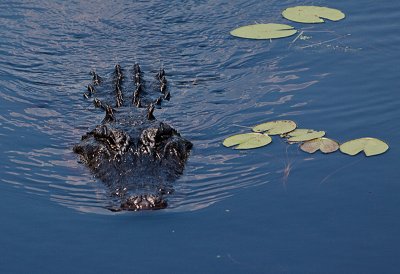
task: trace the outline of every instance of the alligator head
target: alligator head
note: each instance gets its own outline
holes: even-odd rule
[[[139,65],[135,64],[133,79],[136,87],[131,96],[131,100],[126,100],[122,92],[123,85],[123,75],[121,67],[117,65],[115,69],[114,86],[115,107],[94,98],[94,104],[105,111],[105,117],[102,122],[93,129],[82,136],[80,143],[74,146],[74,152],[80,155],[82,162],[91,170],[94,175],[109,187],[112,198],[112,205],[108,208],[113,211],[126,210],[139,210],[160,209],[168,207],[165,196],[173,192],[172,184],[182,173],[190,151],[192,147],[192,143],[185,139],[173,128],[166,123],[157,121],[153,114],[155,105],[160,105],[163,100],[169,100],[170,94],[166,87],[165,70],[160,70],[156,77],[159,83],[157,93],[158,97],[152,100],[149,92],[144,92],[144,83]],[[101,78],[93,72],[93,85],[89,85],[88,90],[84,97],[88,98],[97,93],[95,85],[101,85]],[[145,111],[137,111],[141,109]]]

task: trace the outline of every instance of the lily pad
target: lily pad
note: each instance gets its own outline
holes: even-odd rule
[[[287,37],[293,35],[298,31],[293,28],[294,27],[284,24],[267,23],[269,24],[257,24],[240,27],[235,29],[230,32],[230,34],[236,37],[252,39],[271,39]]]
[[[227,147],[229,147],[236,146],[233,148],[238,149],[251,149],[260,147],[264,146],[268,144],[272,141],[271,137],[266,134],[254,133],[246,133],[244,134],[240,134],[228,137],[223,141],[223,145]]]
[[[352,156],[357,154],[363,150],[366,156],[371,156],[381,154],[387,151],[389,147],[386,143],[378,139],[374,138],[367,137],[365,138],[361,138],[353,140],[343,143],[340,147],[340,151],[344,153]]]
[[[317,131],[310,129],[295,129],[295,130],[284,135],[286,136],[283,136],[289,139],[286,139],[290,142],[301,142],[308,141],[314,139],[323,137],[325,134],[325,132],[323,131]]]
[[[320,138],[319,138],[304,142],[300,147],[300,149],[304,151],[309,153],[313,153],[319,150],[324,153],[331,153],[339,149],[339,143],[331,139],[322,137]]]
[[[297,126],[295,122],[290,120],[275,120],[277,121],[272,121],[260,124],[251,129],[255,132],[263,132],[268,134],[269,135],[274,135],[287,133],[294,130]]]
[[[314,6],[297,6],[295,7],[287,8],[282,12],[282,16],[287,19],[295,22],[304,23],[323,23],[325,18],[332,21],[338,21],[345,18],[345,14],[339,10],[331,8],[326,7]]]

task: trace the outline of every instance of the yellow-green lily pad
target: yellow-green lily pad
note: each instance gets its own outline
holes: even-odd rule
[[[343,143],[340,147],[340,151],[344,153],[352,156],[357,154],[363,150],[366,156],[371,156],[381,154],[387,151],[389,147],[386,143],[378,139],[374,138],[367,137],[365,138],[361,138],[353,140]]]
[[[235,149],[251,149],[261,147],[271,143],[272,140],[271,137],[266,134],[254,133],[247,133],[243,134],[240,134],[228,137],[223,141],[223,145],[227,147],[233,147],[233,145]]]
[[[345,18],[345,14],[339,10],[331,8],[326,7],[314,6],[298,6],[292,7],[286,9],[282,12],[282,16],[287,19],[295,22],[304,23],[323,23],[325,18],[332,21],[338,21]]]
[[[295,129],[295,130],[286,134],[285,135],[285,136],[289,142],[301,142],[308,141],[314,139],[323,137],[325,134],[325,132],[323,131],[317,131],[310,129]]]
[[[268,134],[269,135],[274,135],[287,133],[293,131],[297,126],[295,122],[290,120],[275,120],[277,121],[272,121],[260,124],[251,129],[255,132],[263,132]]]
[[[294,27],[284,24],[267,23],[269,24],[259,24],[249,25],[237,28],[231,31],[230,34],[236,37],[251,39],[273,39],[287,37],[293,35],[298,31],[293,28]]]
[[[339,143],[331,139],[323,137],[322,137],[320,138],[319,138],[304,142],[300,147],[300,149],[304,151],[309,153],[313,153],[319,150],[324,153],[331,153],[339,149]]]

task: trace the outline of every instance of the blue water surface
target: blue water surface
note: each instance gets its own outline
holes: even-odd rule
[[[400,2],[395,0],[322,1],[120,1],[4,1],[0,3],[0,198],[0,273],[339,273],[398,273],[400,266],[400,171],[398,167],[400,151],[400,49]],[[105,78],[110,76],[116,63],[127,69],[139,62],[145,72],[153,73],[163,66],[167,72],[172,98],[155,114],[158,119],[168,122],[195,144],[182,177],[176,183],[166,211],[113,213],[105,209],[109,199],[106,187],[94,178],[73,153],[72,148],[83,134],[101,121],[103,114],[82,96],[94,70]],[[275,137],[268,147],[246,151],[235,151],[221,146],[223,139],[233,134],[247,132],[252,125],[275,119],[293,119],[302,127],[325,130],[328,136],[341,142],[367,136],[383,139],[391,148],[383,155],[368,158],[362,155],[351,157],[338,152],[329,155],[307,154]],[[338,8],[347,15],[345,20],[314,25],[289,22],[279,15],[283,9],[298,5],[318,5]],[[228,34],[234,28],[248,24],[270,22],[291,24],[303,35],[270,41],[257,41],[234,38]]]

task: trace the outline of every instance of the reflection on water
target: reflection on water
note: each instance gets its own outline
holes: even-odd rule
[[[0,102],[2,107],[0,115],[3,175],[1,182],[82,212],[110,213],[103,208],[107,205],[108,192],[78,161],[71,148],[87,130],[102,120],[102,114],[96,111],[90,102],[83,100],[82,95],[90,79],[89,71],[94,70],[102,76],[109,77],[116,62],[129,69],[137,60],[143,67],[143,71],[155,71],[161,66],[165,66],[170,84],[172,99],[155,116],[168,122],[194,143],[194,149],[188,162],[185,174],[175,183],[175,193],[170,199],[170,211],[185,211],[201,209],[228,197],[246,187],[258,187],[269,182],[286,181],[292,168],[287,159],[307,158],[298,155],[297,150],[285,152],[286,145],[277,141],[267,150],[237,152],[221,147],[221,140],[234,133],[246,132],[252,125],[281,117],[294,119],[308,126],[344,133],[345,129],[339,120],[347,120],[355,104],[363,116],[368,116],[367,107],[376,100],[374,96],[367,96],[353,104],[343,103],[348,93],[343,89],[357,91],[359,82],[365,82],[369,75],[361,75],[358,81],[343,81],[348,76],[340,69],[345,65],[357,70],[366,62],[376,62],[374,44],[369,44],[367,50],[347,22],[301,29],[308,39],[265,41],[236,40],[228,35],[229,31],[238,25],[253,22],[257,18],[276,18],[283,5],[278,1],[269,1],[269,6],[275,7],[268,11],[263,3],[243,1],[228,5],[214,1],[185,1],[172,9],[169,2],[146,1],[116,5],[104,3],[100,5],[84,1],[72,4],[41,1],[34,4],[14,3],[0,4],[0,22],[3,30],[0,45]],[[380,99],[393,115],[399,114],[392,101]],[[247,6],[253,7],[244,15],[240,11]],[[353,21],[363,20],[356,16]]]

